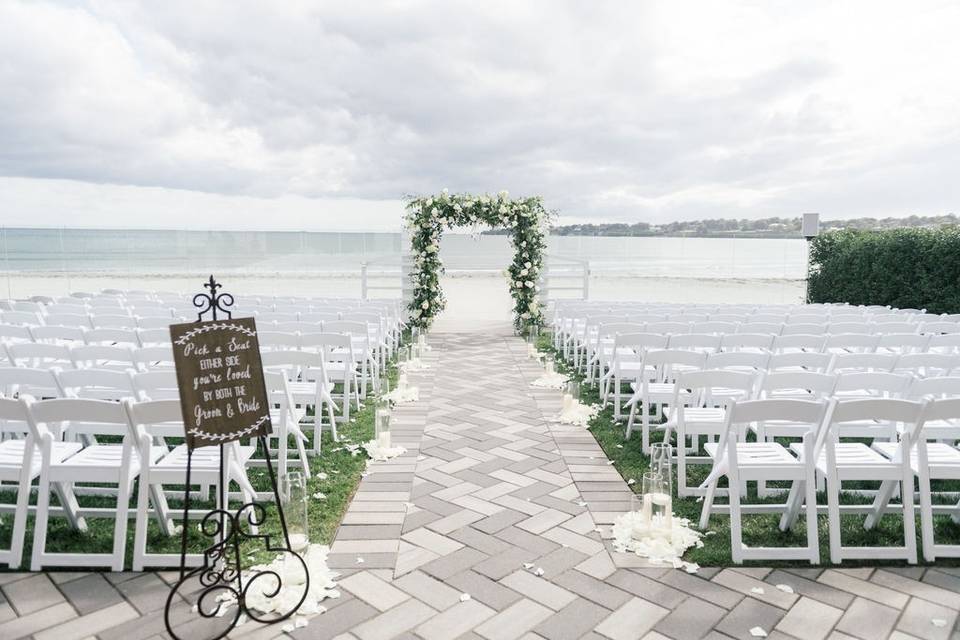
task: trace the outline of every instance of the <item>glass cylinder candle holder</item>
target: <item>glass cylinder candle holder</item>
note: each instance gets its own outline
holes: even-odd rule
[[[391,391],[389,379],[385,378],[380,382],[380,394],[377,399],[376,404],[376,408],[378,411],[382,409],[387,410],[391,409],[390,393]]]
[[[656,496],[661,495],[663,491],[662,484],[662,477],[658,474],[649,471],[642,474],[641,487],[641,493],[643,498],[642,511],[642,518],[646,525],[652,527],[657,525],[657,512],[655,508],[657,501]]]
[[[378,446],[383,449],[387,449],[391,448],[390,409],[377,409],[375,416],[375,435]]]
[[[650,463],[650,467],[651,471],[660,475],[663,481],[664,493],[672,497],[673,492],[672,479],[673,475],[672,470],[672,445],[664,443],[651,444]]]
[[[283,507],[289,542],[291,551],[301,554],[305,552],[309,544],[309,524],[307,512],[307,498],[306,481],[302,471],[291,471],[280,476],[279,491]]]
[[[555,372],[555,365],[554,358],[548,355],[544,359],[544,363],[545,371],[547,375],[553,375]]]

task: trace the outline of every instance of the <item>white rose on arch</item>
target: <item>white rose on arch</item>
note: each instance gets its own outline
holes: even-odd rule
[[[421,308],[424,310],[430,309],[429,308],[430,305],[429,302],[425,300],[421,303]]]

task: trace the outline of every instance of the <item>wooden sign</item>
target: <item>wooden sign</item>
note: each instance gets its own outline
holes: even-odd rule
[[[187,443],[189,449],[220,444],[245,438],[270,434],[271,422],[255,322],[252,317],[171,325],[170,329]]]

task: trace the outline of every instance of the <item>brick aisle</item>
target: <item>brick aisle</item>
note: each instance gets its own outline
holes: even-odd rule
[[[332,546],[330,561],[341,573],[341,598],[325,602],[330,611],[289,634],[298,639],[372,640],[394,638],[560,639],[565,638],[630,639],[751,638],[750,628],[760,626],[773,638],[960,638],[955,629],[960,603],[960,570],[954,568],[760,569],[701,569],[698,575],[643,564],[633,557],[612,553],[602,535],[615,515],[629,507],[629,490],[586,431],[551,424],[543,418],[559,410],[559,393],[529,388],[538,371],[525,357],[525,345],[518,339],[464,333],[434,336],[429,370],[410,376],[421,389],[421,402],[401,407],[395,415],[394,440],[409,449],[407,455],[370,467]],[[167,574],[0,574],[0,639],[120,639],[163,638],[161,617]],[[286,637],[279,628],[246,624],[230,637],[258,640]],[[792,586],[793,595],[775,588],[778,583]]]

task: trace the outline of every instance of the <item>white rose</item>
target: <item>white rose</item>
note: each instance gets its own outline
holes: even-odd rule
[[[522,276],[524,276],[528,275],[528,269],[522,269],[520,272],[521,277]]]
[[[534,283],[533,282],[528,280],[528,281],[525,282],[525,286],[528,288],[532,288],[534,285]]]
[[[523,288],[524,284],[523,282],[518,280],[518,281],[515,282],[515,286],[518,288]]]
[[[447,188],[445,188],[441,190],[444,195],[446,195],[450,192],[449,191]]]
[[[432,197],[428,199],[426,203],[426,206],[430,207],[433,203],[433,199]]]
[[[532,268],[532,263],[528,261],[529,262],[525,262],[525,266],[527,270],[528,269]]]
[[[501,199],[506,199],[510,193],[506,190],[501,190],[503,191],[500,191],[498,195],[499,195]]]
[[[424,310],[428,309],[430,305],[429,306],[429,302],[425,300],[421,304],[421,308]]]

